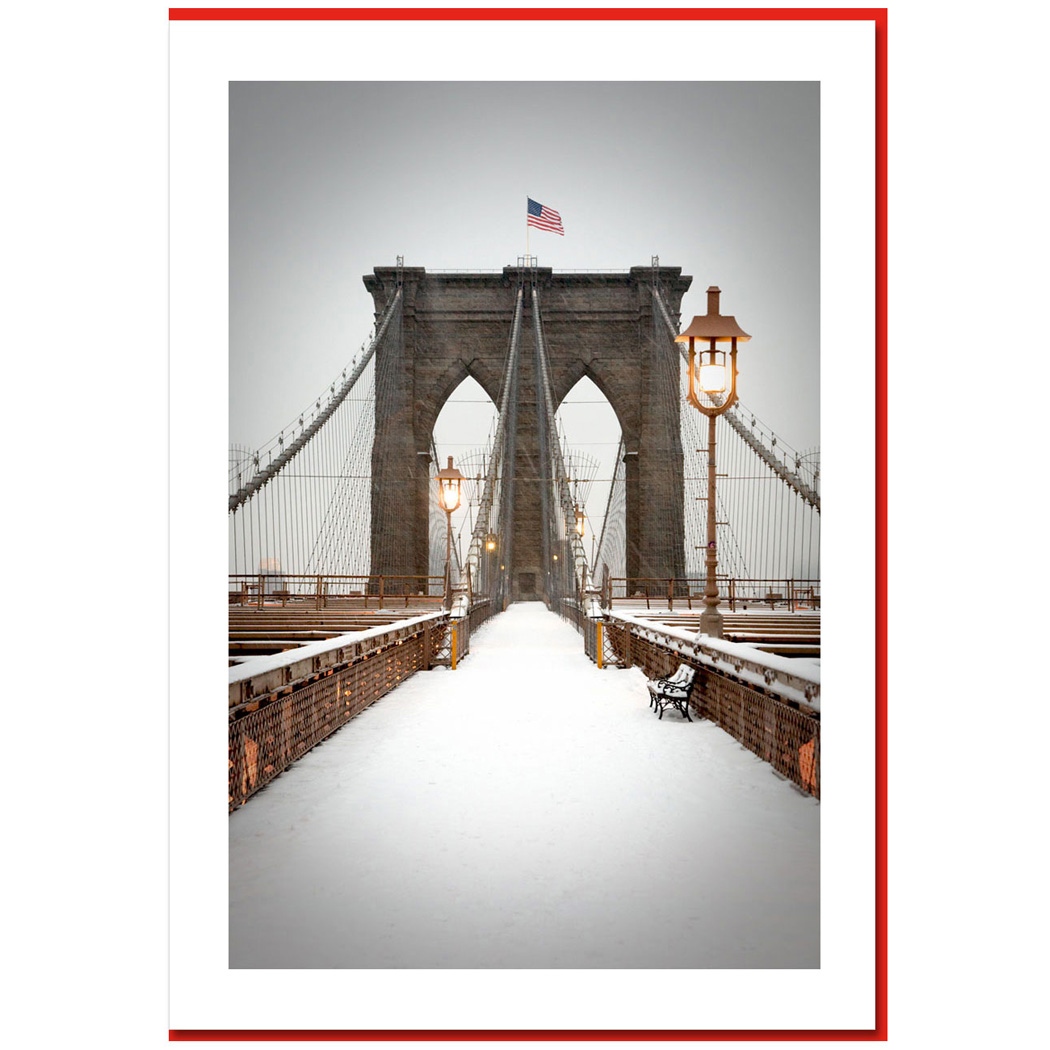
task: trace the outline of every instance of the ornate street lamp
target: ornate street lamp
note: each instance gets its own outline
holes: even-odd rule
[[[584,536],[585,526],[585,516],[583,508],[578,505],[575,508],[575,528],[577,533],[581,538]]]
[[[448,456],[448,466],[438,471],[437,478],[439,485],[439,498],[442,508],[449,514],[459,507],[461,500],[461,487],[463,475],[453,464],[453,456]]]
[[[717,560],[715,495],[716,489],[715,447],[716,419],[737,401],[737,344],[751,339],[740,327],[733,316],[722,316],[719,311],[720,289],[714,285],[707,289],[707,315],[694,317],[689,327],[676,337],[676,342],[688,342],[688,403],[708,417],[708,470],[705,608],[700,619],[700,633],[719,638],[723,636],[723,618],[718,610],[719,600],[716,578]],[[719,343],[731,343],[728,363],[725,351],[718,348]],[[700,358],[698,363],[695,343],[701,341]],[[708,404],[700,401],[703,394],[708,395]]]
[[[446,593],[450,600],[451,594],[451,573],[450,569],[451,555],[451,515],[460,506],[463,475],[453,464],[453,456],[448,456],[448,467],[439,470],[437,476],[439,500],[441,506],[447,516],[447,536],[445,574],[446,580]]]
[[[498,546],[498,535],[491,531],[484,534],[483,545],[485,555],[483,563],[484,567],[484,585],[490,598],[495,596],[495,582],[493,578],[496,575],[492,567]]]

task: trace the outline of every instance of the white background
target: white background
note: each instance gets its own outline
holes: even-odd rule
[[[172,783],[172,1027],[349,1028],[861,1028],[874,1026],[873,800],[874,358],[874,31],[871,23],[568,23],[558,27],[556,48],[544,48],[551,28],[541,23],[432,23],[424,30],[392,23],[184,23],[171,26],[171,161],[172,653]],[[350,997],[344,971],[228,970],[227,963],[226,813],[214,806],[225,771],[224,711],[215,701],[225,680],[225,606],[202,607],[202,580],[222,580],[227,556],[226,521],[209,511],[211,490],[201,477],[208,462],[225,477],[226,408],[228,81],[385,78],[396,54],[398,69],[428,81],[448,74],[492,81],[506,75],[507,55],[528,56],[531,77],[601,79],[620,69],[643,81],[666,77],[663,43],[671,32],[687,51],[709,54],[703,74],[713,80],[821,80],[822,323],[836,352],[822,355],[822,468],[831,521],[822,525],[823,690],[843,703],[824,727],[822,830],[822,951],[819,971],[703,971],[695,995],[666,997],[667,975],[658,971],[480,971],[470,974],[471,995],[454,994],[465,978],[449,972],[354,971]]]
[[[6,786],[8,861],[8,957],[19,965],[8,991],[14,1033],[42,1045],[62,1045],[97,1034],[110,1046],[162,1043],[167,1022],[166,427],[166,21],[154,5],[51,8],[48,21],[11,17],[2,47],[11,160],[5,167],[4,345],[8,348],[4,422],[8,437],[9,595],[20,599],[7,660],[17,670],[8,695]],[[1001,16],[941,22],[925,4],[890,10],[890,694],[890,1040],[907,1046],[1011,1044],[1034,1035],[1046,910],[1034,893],[1046,873],[1033,844],[1045,837],[1041,776],[1038,643],[1046,621],[1035,601],[1047,589],[1039,499],[1043,473],[1023,449],[1023,436],[1038,441],[1046,339],[1041,327],[1046,208],[1035,141],[1039,26]],[[1010,397],[971,387],[967,367],[984,348],[982,309],[1011,321]],[[669,1026],[682,982],[677,977],[648,999],[649,1027]],[[987,417],[999,437],[983,449],[974,423]],[[203,850],[187,859],[208,870],[207,827],[201,826]],[[704,982],[691,979],[688,992],[702,1007]],[[172,688],[172,711],[196,698]],[[998,572],[981,574],[979,558],[991,558]],[[824,456],[831,455],[832,429],[825,423]],[[172,648],[171,669],[182,666],[183,651]],[[835,817],[824,800],[825,835]],[[637,981],[626,997],[646,1000]],[[992,499],[976,482],[991,479]],[[664,54],[678,42],[665,33]]]

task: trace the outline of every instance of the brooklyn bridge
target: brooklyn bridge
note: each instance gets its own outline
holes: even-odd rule
[[[726,312],[734,290],[707,289],[707,312],[684,324],[680,304],[693,279],[658,259],[620,272],[555,272],[526,255],[499,271],[436,272],[397,263],[364,276],[376,320],[365,347],[319,396],[260,449],[231,446],[229,489],[229,808],[231,812],[231,966],[819,966],[820,631],[820,449],[796,449],[746,407],[748,321]],[[562,408],[584,379],[594,385],[613,411],[620,433],[610,475],[559,423]],[[468,378],[492,401],[492,425],[485,445],[449,457],[434,439],[438,416]]]

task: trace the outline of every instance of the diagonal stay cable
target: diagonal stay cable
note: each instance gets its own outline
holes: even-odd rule
[[[320,430],[348,395],[361,375],[384,336],[390,320],[401,299],[402,290],[399,286],[387,309],[381,324],[359,365],[314,420],[277,458],[256,473],[250,481],[229,497],[229,511],[234,512],[279,473]]]
[[[537,364],[537,386],[542,395],[542,403],[538,404],[546,425],[546,435],[541,424],[541,438],[546,437],[546,464],[553,474],[554,490],[561,507],[561,524],[574,520],[574,509],[558,437],[554,424],[555,417],[549,361],[543,329],[538,290],[534,285],[532,293],[533,320],[535,333]],[[572,552],[577,591],[581,590],[587,585],[588,563],[581,539],[573,527],[567,530]]]
[[[506,366],[504,370],[503,383],[498,409],[499,427],[490,458],[488,471],[479,506],[478,516],[469,546],[467,560],[476,576],[480,563],[480,553],[485,534],[489,531],[489,525],[497,478],[507,449],[507,434],[509,418],[508,407],[515,381],[522,314],[523,290],[519,285],[516,297]]]
[[[726,421],[738,435],[762,461],[766,466],[818,512],[820,512],[820,497],[818,493],[785,467],[769,449],[751,433],[731,407],[724,417]],[[661,314],[672,338],[678,334],[660,292],[654,286],[652,293]],[[680,353],[684,360],[688,361],[688,355],[683,344],[678,344]]]

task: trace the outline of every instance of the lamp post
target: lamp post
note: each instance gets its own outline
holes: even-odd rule
[[[585,531],[585,514],[583,508],[576,504],[575,511],[575,529],[579,537],[582,539]]]
[[[486,552],[485,563],[485,582],[486,592],[490,598],[494,598],[496,589],[494,583],[493,577],[495,576],[492,565],[498,545],[498,538],[496,534],[492,532],[487,532],[484,538],[484,548]]]
[[[460,506],[463,475],[453,464],[453,456],[448,456],[448,466],[438,471],[437,477],[439,493],[439,501],[447,516],[447,535],[445,573],[446,583],[446,597],[451,603],[451,515]]]
[[[688,342],[688,403],[708,417],[708,459],[706,581],[704,595],[705,608],[700,619],[700,633],[719,638],[723,636],[723,618],[718,609],[719,597],[716,579],[717,561],[716,522],[716,472],[715,459],[716,419],[730,408],[737,400],[737,345],[752,338],[737,325],[735,317],[720,315],[720,289],[714,285],[707,289],[707,315],[694,317],[689,327],[676,337],[676,342]],[[728,363],[725,350],[719,350],[717,344],[731,343]],[[701,402],[701,394],[710,395],[708,405]],[[701,342],[699,363],[696,354],[696,341]],[[729,390],[726,394],[728,368]],[[725,395],[720,402],[717,395]]]

